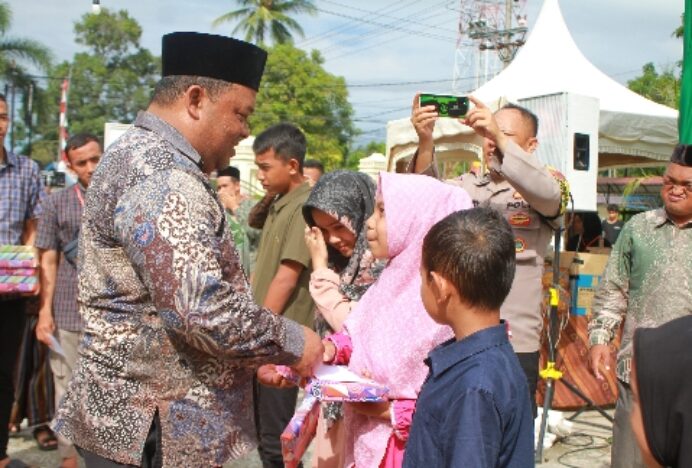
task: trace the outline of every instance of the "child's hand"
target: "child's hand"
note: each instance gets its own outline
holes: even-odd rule
[[[305,232],[305,242],[312,259],[312,266],[313,270],[321,268],[327,268],[328,262],[328,256],[327,247],[321,230],[316,227],[306,227]]]
[[[372,403],[364,402],[366,403],[346,403],[357,413],[372,417],[389,421],[391,419],[390,412],[390,402]]]
[[[336,348],[333,342],[325,339],[323,342],[324,347],[323,362],[328,363],[333,362],[336,356]]]

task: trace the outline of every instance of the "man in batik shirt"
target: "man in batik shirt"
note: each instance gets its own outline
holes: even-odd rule
[[[226,37],[193,33],[175,33],[163,36],[162,76],[147,111],[139,114],[133,127],[106,151],[87,191],[79,245],[79,297],[83,326],[79,361],[53,427],[76,445],[89,466],[141,465],[173,467],[218,466],[251,450],[255,443],[252,395],[253,373],[262,383],[282,383],[272,366],[257,367],[267,363],[291,363],[300,374],[309,375],[314,364],[319,361],[324,347],[312,331],[257,305],[242,270],[222,208],[207,177],[213,171],[227,166],[238,142],[249,135],[248,125],[267,55],[255,46]]]
[[[632,355],[632,340],[636,327],[656,327],[681,316],[692,314],[692,147],[680,144],[676,149],[663,177],[661,195],[665,207],[635,215],[624,227],[611,253],[602,282],[596,292],[593,302],[593,313],[589,326],[591,366],[597,378],[602,379],[601,371],[611,369],[609,344],[615,336],[623,319],[625,320],[621,345],[617,356],[618,400],[616,405],[611,462],[613,467],[645,467],[630,424],[632,397],[630,374]]]

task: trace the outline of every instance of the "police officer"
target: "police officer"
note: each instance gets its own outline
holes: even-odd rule
[[[469,100],[475,105],[462,122],[484,138],[483,151],[489,172],[485,175],[469,173],[449,182],[464,188],[470,195],[475,205],[491,206],[504,214],[514,231],[517,258],[515,278],[510,292],[501,309],[501,316],[508,324],[514,350],[527,377],[535,415],[535,391],[537,386],[540,339],[543,321],[541,312],[544,257],[553,232],[566,208],[569,190],[564,177],[557,171],[541,164],[534,154],[537,144],[538,119],[532,112],[518,105],[508,104],[493,114],[482,102],[470,96]],[[419,107],[418,94],[414,100],[411,120],[419,138],[418,150],[408,170],[438,177],[434,154],[433,129],[438,116],[434,106]]]

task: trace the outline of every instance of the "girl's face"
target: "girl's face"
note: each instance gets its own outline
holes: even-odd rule
[[[366,222],[366,234],[370,249],[374,257],[378,259],[386,259],[390,256],[388,254],[387,233],[386,220],[384,206],[384,202],[381,195],[378,193],[373,214]]]
[[[332,216],[316,208],[312,208],[312,217],[315,224],[322,232],[326,243],[335,249],[345,257],[351,257],[355,246],[356,238],[355,234],[347,227]]]

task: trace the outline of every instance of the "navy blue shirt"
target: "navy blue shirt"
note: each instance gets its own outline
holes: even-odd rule
[[[405,452],[404,467],[513,467],[522,468],[534,466],[534,426],[526,378],[508,340],[505,325],[501,324],[478,332],[458,341],[452,339],[435,348],[426,360],[430,371],[417,401],[416,410]]]

